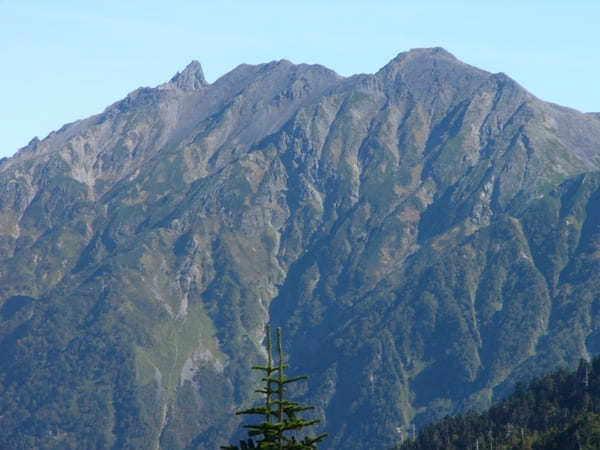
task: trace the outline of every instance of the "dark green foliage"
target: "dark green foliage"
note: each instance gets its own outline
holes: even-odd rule
[[[560,370],[526,384],[519,384],[512,395],[483,413],[469,413],[453,417],[447,417],[438,423],[426,426],[419,434],[415,441],[407,440],[399,448],[403,450],[465,449],[488,448],[492,445],[496,449],[597,449],[600,442],[600,356],[591,363],[581,360],[578,370],[571,372]]]
[[[311,406],[306,406],[296,402],[285,399],[286,385],[308,378],[304,375],[289,378],[284,374],[289,365],[283,363],[281,328],[277,328],[278,364],[274,364],[272,357],[272,344],[269,324],[266,328],[267,348],[267,364],[263,366],[253,366],[252,369],[265,373],[262,379],[264,387],[255,391],[266,396],[264,405],[243,410],[235,413],[239,415],[257,415],[265,417],[261,423],[244,425],[248,430],[249,440],[240,442],[240,450],[256,448],[266,450],[302,450],[317,449],[316,444],[324,439],[328,434],[322,434],[314,438],[307,436],[298,441],[296,434],[305,428],[320,422],[318,419],[310,420],[299,418],[297,414],[315,408]],[[237,446],[221,447],[227,450],[237,450]],[[253,438],[258,438],[255,445]]]

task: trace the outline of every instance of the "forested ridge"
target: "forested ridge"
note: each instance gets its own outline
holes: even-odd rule
[[[521,383],[517,385],[513,394],[482,413],[471,412],[453,417],[448,417],[437,423],[426,426],[418,435],[416,440],[407,440],[398,448],[402,450],[433,449],[549,449],[598,449],[600,445],[600,357],[596,357],[591,363],[582,360],[577,370],[572,372],[562,369],[527,383]]]

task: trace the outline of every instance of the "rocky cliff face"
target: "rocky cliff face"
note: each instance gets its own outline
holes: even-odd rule
[[[599,207],[600,121],[594,116],[539,101],[503,74],[491,74],[464,64],[442,49],[420,49],[401,54],[377,73],[343,78],[323,67],[277,62],[256,66],[242,65],[210,85],[196,61],[161,87],[138,89],[99,115],[69,125],[0,162],[0,348],[0,414],[2,447],[214,448],[229,442],[240,425],[234,411],[252,402],[255,382],[248,369],[263,358],[263,326],[268,321],[285,326],[291,363],[311,377],[294,395],[315,406],[330,436],[323,448],[383,448],[394,444],[400,430],[464,408],[484,406],[518,380],[599,351],[600,284],[596,281],[600,224]]]

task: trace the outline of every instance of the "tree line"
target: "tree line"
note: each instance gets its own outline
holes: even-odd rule
[[[528,383],[521,383],[517,385],[513,394],[482,413],[470,412],[452,417],[447,417],[439,422],[425,427],[421,430],[416,439],[403,442],[397,449],[406,450],[463,449],[467,450],[540,449],[550,450],[579,449],[600,449],[600,358],[596,358],[591,362],[581,360],[577,370],[570,372],[564,369],[536,379]]]

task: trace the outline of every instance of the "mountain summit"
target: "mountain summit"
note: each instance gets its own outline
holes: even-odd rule
[[[178,87],[185,90],[190,90],[199,89],[207,85],[201,65],[198,61],[194,60],[180,74],[179,72],[169,81]]]
[[[253,406],[255,382],[248,368],[264,361],[264,324],[283,325],[290,340],[285,352],[311,378],[293,394],[300,402],[315,405],[330,448],[384,448],[394,446],[406,430],[453,412],[486,407],[518,381],[600,351],[599,262],[600,122],[597,117],[541,101],[503,74],[492,74],[461,62],[442,49],[418,49],[401,54],[375,74],[343,77],[324,67],[279,61],[258,65],[241,65],[209,85],[196,61],[161,87],[138,89],[97,115],[65,126],[41,141],[35,140],[0,166],[0,448],[217,448],[242,435],[234,411]]]

